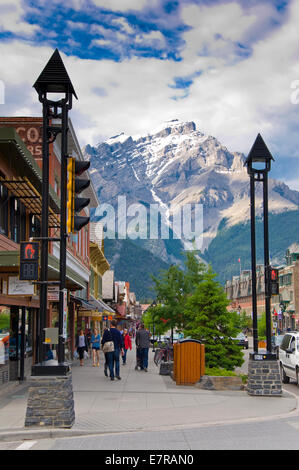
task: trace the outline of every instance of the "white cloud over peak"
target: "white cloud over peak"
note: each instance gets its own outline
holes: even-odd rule
[[[163,60],[151,57],[133,56],[119,61],[83,59],[72,55],[61,54],[79,99],[75,100],[70,115],[82,146],[88,143],[95,145],[100,139],[124,132],[128,135],[144,134],[164,121],[176,118],[188,121],[193,120],[202,131],[215,136],[232,151],[248,152],[258,132],[262,134],[275,156],[280,153],[282,158],[299,156],[298,133],[297,126],[299,108],[290,103],[291,83],[299,77],[299,55],[298,44],[299,2],[294,0],[290,3],[288,13],[278,19],[278,13],[271,4],[259,3],[252,7],[233,2],[209,5],[190,4],[181,2],[181,18],[185,25],[191,27],[180,34],[180,61],[168,60],[165,53]],[[6,104],[0,106],[1,115],[15,115],[22,109],[32,109],[32,114],[41,114],[41,107],[32,85],[53,52],[53,48],[16,40],[0,43],[0,53],[4,66],[0,73],[0,78],[6,85]],[[124,50],[133,45],[143,47],[154,45],[157,49],[166,42],[165,31],[136,32],[134,39],[128,39],[134,30],[125,18],[112,18],[112,23],[120,27],[120,31],[112,31],[100,25],[88,25],[95,30],[94,42],[101,46]],[[144,0],[110,0],[108,8],[123,11],[148,7],[151,2]],[[84,29],[84,24],[73,21],[70,27]],[[93,0],[99,6],[107,6],[107,0]],[[171,20],[174,25],[178,20],[177,16]],[[292,186],[296,184],[292,174]]]

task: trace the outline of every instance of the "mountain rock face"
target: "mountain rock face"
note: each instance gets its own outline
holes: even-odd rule
[[[127,206],[133,203],[158,204],[165,210],[165,223],[170,223],[170,213],[176,213],[187,204],[203,204],[203,240],[202,251],[206,249],[215,237],[221,220],[226,219],[226,225],[230,226],[250,220],[249,177],[244,166],[245,156],[238,152],[231,152],[216,139],[197,130],[194,122],[182,122],[174,120],[166,123],[148,135],[140,136],[127,136],[123,133],[98,144],[96,147],[86,146],[84,150],[85,157],[91,161],[91,175],[101,203],[108,203],[116,207],[119,196],[126,196]],[[269,178],[269,212],[277,213],[299,209],[299,192],[291,190],[283,183]],[[256,183],[256,209],[258,215],[262,212],[262,183]]]

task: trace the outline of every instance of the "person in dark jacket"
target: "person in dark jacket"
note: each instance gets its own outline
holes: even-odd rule
[[[150,333],[144,328],[144,324],[141,324],[136,334],[136,345],[139,351],[140,351],[141,369],[147,372],[148,366],[148,355],[150,344]]]
[[[110,376],[111,380],[114,380],[114,368],[115,370],[115,377],[119,380],[121,380],[120,373],[120,353],[124,354],[123,353],[124,345],[122,336],[119,330],[116,328],[117,324],[116,320],[111,321],[110,329],[105,330],[101,341],[102,347],[106,342],[113,341],[114,345],[114,352],[109,352],[105,354],[108,367],[110,372]]]

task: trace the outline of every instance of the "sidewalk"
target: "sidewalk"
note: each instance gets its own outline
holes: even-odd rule
[[[244,420],[270,419],[279,416],[292,416],[299,413],[296,397],[286,392],[280,397],[253,397],[248,395],[246,391],[213,391],[201,390],[191,386],[177,386],[169,376],[160,376],[153,360],[153,352],[149,351],[149,372],[135,371],[135,349],[128,352],[126,366],[120,365],[122,380],[112,381],[103,374],[103,354],[101,353],[101,367],[93,367],[90,359],[86,361],[84,367],[80,367],[78,361],[73,362],[72,372],[76,420],[72,429],[41,428],[25,428],[24,424],[26,412],[28,391],[28,383],[12,384],[8,392],[0,395],[0,440],[23,439],[77,435],[171,429],[189,427],[222,424]]]

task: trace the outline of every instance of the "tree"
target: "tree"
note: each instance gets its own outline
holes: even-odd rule
[[[156,317],[161,316],[167,323],[168,329],[172,329],[176,328],[182,331],[185,325],[184,311],[187,299],[194,291],[197,285],[203,280],[206,267],[204,263],[200,262],[196,256],[196,252],[190,252],[185,252],[185,265],[183,269],[176,265],[171,265],[168,270],[163,270],[159,278],[153,277],[158,302],[160,302],[159,309],[159,313],[156,309],[157,314]]]
[[[196,287],[193,294],[187,300],[184,312],[185,316],[185,323],[184,334],[193,338],[204,342],[205,346],[205,362],[207,367],[220,367],[228,370],[232,370],[237,366],[241,366],[243,362],[243,355],[241,349],[232,339],[237,334],[237,329],[234,325],[234,315],[226,309],[229,303],[222,286],[214,280],[215,275],[210,267],[205,274],[204,278]]]
[[[154,326],[155,337],[158,335],[163,335],[169,328],[169,321],[165,320],[163,316],[165,311],[162,305],[158,305],[155,307],[148,307],[148,308],[144,313],[142,317],[142,320],[146,328],[153,330],[153,324]]]

